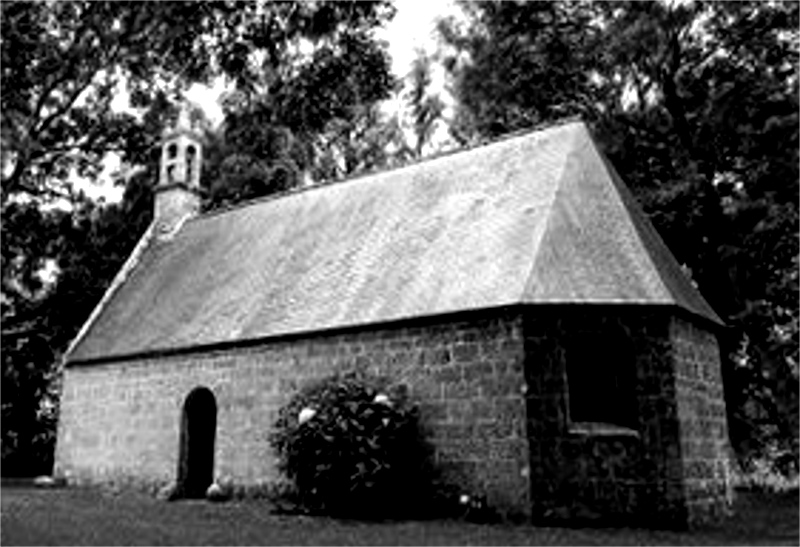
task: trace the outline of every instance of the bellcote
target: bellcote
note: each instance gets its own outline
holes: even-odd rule
[[[168,237],[174,233],[186,219],[198,213],[200,205],[200,179],[202,160],[202,145],[201,132],[198,126],[192,123],[188,107],[185,103],[181,109],[175,124],[165,128],[162,136],[159,178],[156,188],[154,220],[156,224],[156,232],[161,237]]]
[[[200,171],[202,159],[201,131],[191,120],[188,108],[184,105],[181,110],[175,124],[164,129],[162,140],[162,154],[159,186],[167,186],[175,184],[180,184],[192,189],[200,189]]]

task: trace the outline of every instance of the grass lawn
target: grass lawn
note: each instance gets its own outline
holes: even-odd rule
[[[739,544],[798,545],[798,495],[771,496],[758,494],[740,494],[737,516],[721,527],[685,533],[636,529],[549,528],[526,525],[481,525],[450,521],[373,523],[270,514],[265,502],[252,501],[215,504],[202,501],[164,502],[136,493],[116,495],[93,489],[68,488],[51,490],[4,486],[0,492],[0,543],[7,545],[363,545],[637,545],[645,544],[702,545]]]

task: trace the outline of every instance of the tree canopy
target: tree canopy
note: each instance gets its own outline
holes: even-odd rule
[[[3,172],[2,181],[3,201],[22,191],[35,197],[50,194],[69,197],[70,193],[64,183],[74,173],[85,176],[96,175],[100,159],[109,151],[127,152],[138,136],[136,118],[131,114],[116,112],[110,107],[119,86],[128,87],[134,106],[147,106],[157,91],[169,84],[206,80],[211,75],[212,62],[211,42],[205,37],[215,34],[215,24],[229,8],[215,4],[187,2],[12,2],[0,5],[0,21],[2,25],[2,126]]]
[[[331,136],[348,127],[353,129],[373,106],[390,95],[396,84],[391,72],[386,45],[375,40],[374,31],[393,17],[394,9],[386,2],[325,2],[315,3],[280,4],[259,9],[243,20],[223,65],[235,73],[236,90],[228,94],[224,101],[225,121],[219,138],[213,142],[212,158],[204,179],[211,192],[206,206],[213,207],[287,189],[300,183],[305,174],[320,173],[318,166],[343,144]]]

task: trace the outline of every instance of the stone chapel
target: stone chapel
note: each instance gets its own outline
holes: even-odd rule
[[[688,525],[721,515],[729,508],[728,437],[718,342],[723,323],[692,284],[581,121],[567,121],[385,171],[299,189],[204,214],[199,213],[202,142],[186,114],[164,136],[154,220],[66,354],[55,472],[75,483],[118,482],[152,488],[176,482],[199,494],[214,480],[256,486],[278,479],[267,437],[279,407],[305,382],[340,370],[367,369],[407,384],[430,428],[438,465],[467,490],[484,494],[497,509],[539,521],[593,514],[640,524]]]

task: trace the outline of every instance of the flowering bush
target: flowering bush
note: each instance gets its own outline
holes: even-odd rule
[[[359,373],[348,373],[327,378],[311,385],[297,393],[280,411],[269,441],[278,455],[279,468],[294,484],[303,506],[310,510],[343,516],[378,518],[408,516],[419,509],[418,501],[427,499],[432,469],[430,463],[431,450],[421,431],[418,408],[409,401],[406,390],[400,386],[392,386],[388,380]]]
[[[789,492],[796,492],[800,487],[800,476],[796,473],[782,473],[776,469],[774,462],[767,459],[754,459],[749,462],[745,470],[734,468],[732,480],[735,487],[739,489],[774,493]]]

